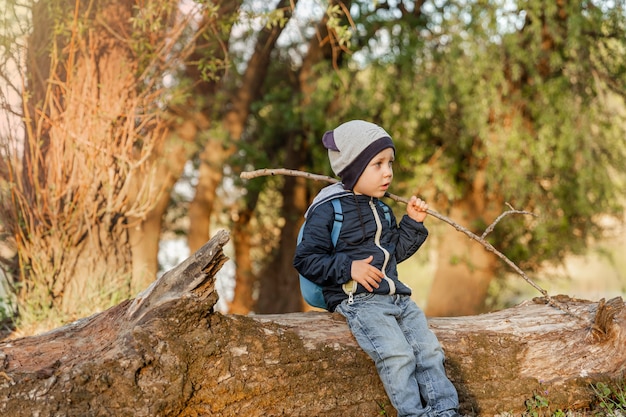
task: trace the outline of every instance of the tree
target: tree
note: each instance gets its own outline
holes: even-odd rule
[[[275,44],[291,14],[292,7],[296,5],[297,1],[281,0],[275,7],[275,12],[278,16],[279,22],[267,25],[257,34],[252,55],[237,83],[229,84],[232,80],[228,76],[223,84],[217,84],[226,99],[222,101],[219,93],[208,99],[204,111],[213,119],[217,119],[221,124],[212,131],[214,136],[204,143],[203,149],[199,156],[200,161],[198,181],[194,198],[189,207],[190,222],[195,226],[189,230],[189,245],[191,250],[197,249],[208,239],[210,231],[210,223],[216,191],[222,180],[223,166],[236,149],[236,145],[244,133],[253,102],[259,99],[261,88],[269,67],[271,54]]]
[[[229,55],[229,41],[237,42],[237,35],[231,33],[235,22],[247,16],[254,19],[256,14],[240,15],[241,1],[227,1],[182,11],[176,2],[161,4],[124,5],[126,14],[114,14],[115,3],[98,5],[94,10],[76,2],[76,13],[70,13],[72,3],[50,5],[57,13],[35,13],[33,39],[28,52],[39,56],[38,65],[31,65],[31,71],[41,69],[58,76],[56,102],[64,103],[67,85],[83,82],[80,77],[54,73],[59,68],[69,68],[69,73],[82,74],[80,57],[86,52],[72,47],[84,43],[97,44],[106,56],[116,55],[116,44],[124,51],[130,71],[123,73],[127,81],[109,89],[103,82],[92,88],[95,109],[113,107],[99,101],[101,89],[107,91],[107,97],[116,103],[124,102],[124,93],[129,93],[129,107],[114,117],[122,117],[127,123],[116,132],[119,122],[111,123],[113,134],[123,136],[119,145],[104,134],[88,138],[98,150],[107,144],[110,155],[128,155],[112,162],[128,162],[129,167],[118,166],[107,161],[102,167],[103,179],[92,173],[93,193],[80,201],[65,205],[66,211],[57,216],[63,221],[65,217],[81,219],[87,205],[94,201],[111,214],[112,225],[107,225],[103,218],[86,215],[98,225],[84,222],[85,236],[106,239],[126,258],[118,263],[106,251],[98,253],[99,241],[92,244],[96,247],[72,248],[76,253],[67,263],[48,265],[46,256],[41,258],[43,267],[53,268],[54,272],[38,271],[47,279],[55,272],[66,277],[55,291],[50,291],[51,285],[35,285],[43,291],[41,302],[36,302],[32,309],[22,309],[22,319],[31,310],[46,315],[58,306],[45,297],[60,299],[63,293],[68,304],[61,321],[80,315],[73,303],[79,293],[71,293],[65,281],[76,278],[79,283],[94,273],[93,265],[88,266],[89,275],[73,267],[73,259],[105,263],[108,271],[120,268],[126,281],[111,284],[110,288],[94,285],[94,293],[104,293],[103,300],[94,304],[93,295],[84,294],[88,308],[109,305],[111,292],[121,299],[133,294],[153,280],[157,272],[157,254],[163,216],[170,202],[170,191],[188,161],[198,157],[201,162],[199,180],[188,214],[193,225],[189,230],[190,247],[195,248],[207,239],[216,191],[222,177],[222,168],[244,128],[252,101],[258,98],[273,46],[296,3],[284,1],[276,4],[276,11],[264,17],[274,21],[257,34],[255,51],[249,60],[240,81],[232,64],[238,57]],[[38,210],[37,205],[25,201],[22,206],[6,204],[7,224],[30,237],[17,242],[19,258],[25,267],[34,258],[34,251],[28,252],[25,246],[31,237],[30,226],[18,229],[20,210]],[[116,74],[127,65],[98,59],[100,55],[92,53],[93,67],[98,69],[97,74]],[[15,158],[19,151],[19,144],[5,153],[12,174],[23,172],[27,178],[33,170],[33,163],[22,169]],[[59,57],[58,66],[51,67],[47,53],[52,44],[71,51]],[[40,84],[24,83],[39,97],[46,98],[48,74],[43,74]],[[78,114],[85,118],[97,113],[86,107],[72,108],[70,114],[60,103],[58,113],[65,115]],[[29,138],[33,153],[39,152],[40,138],[50,133],[35,131]],[[42,35],[53,25],[68,29],[52,40]],[[50,120],[42,100],[33,99],[34,112]],[[7,174],[6,195],[21,197],[22,190],[12,187],[12,178]],[[58,234],[68,233],[76,238],[77,227],[58,224]],[[58,179],[46,177],[39,180],[59,190]],[[27,283],[38,278],[37,272],[20,276],[21,282]],[[42,157],[39,164],[47,166],[62,164]],[[72,196],[79,196],[71,186],[59,192]],[[98,181],[111,180],[106,175],[112,176],[116,183],[97,186]],[[123,204],[115,206],[105,197],[113,195]],[[79,177],[82,173],[70,165],[62,166]],[[146,195],[137,195],[137,207],[132,206],[136,193],[145,189]],[[19,302],[34,298],[26,291]],[[76,159],[91,161],[84,152]],[[68,152],[59,140],[59,153]],[[101,13],[107,18],[120,20],[111,22],[99,17]],[[27,161],[38,159],[26,153]],[[46,243],[38,247],[60,247]],[[87,128],[81,134],[91,135]],[[99,227],[97,235],[90,231]]]
[[[0,403],[0,411],[7,415],[57,414],[70,415],[113,414],[117,416],[160,415],[266,416],[281,415],[303,416],[320,415],[339,416],[394,415],[372,361],[361,351],[340,314],[304,313],[247,316],[225,315],[212,311],[216,301],[215,274],[226,259],[222,250],[229,234],[221,230],[203,247],[132,300],[127,300],[108,310],[41,335],[0,342],[0,395],[7,400]],[[517,415],[527,410],[526,402],[541,396],[553,410],[586,410],[593,404],[593,383],[623,377],[626,312],[622,298],[596,303],[562,298],[581,319],[577,320],[537,300],[508,310],[474,317],[430,319],[430,324],[447,352],[446,368],[459,393],[463,414],[494,415],[508,411]]]
[[[620,217],[623,212],[623,169],[626,153],[622,140],[626,123],[616,110],[624,107],[625,75],[621,52],[624,47],[624,17],[622,7],[598,8],[591,4],[569,1],[557,2],[546,8],[537,1],[519,2],[513,18],[518,26],[491,47],[495,60],[475,51],[471,57],[454,48],[452,56],[474,69],[466,80],[451,74],[442,85],[446,102],[440,102],[441,115],[453,120],[452,127],[458,134],[456,144],[450,137],[440,140],[447,153],[452,153],[454,163],[439,166],[440,171],[451,170],[447,179],[455,188],[457,197],[447,198],[451,216],[464,220],[468,226],[473,222],[489,223],[505,201],[539,214],[540,221],[506,223],[494,237],[500,247],[528,271],[538,270],[544,261],[558,262],[568,253],[581,254],[590,240],[602,238],[602,215]],[[486,260],[465,242],[454,241],[459,236],[445,235],[440,242],[440,254],[448,247],[449,259],[440,258],[438,271],[428,301],[428,312],[437,315],[470,314],[481,310],[490,280],[500,268],[492,258]],[[468,11],[484,27],[496,29],[498,14],[489,14],[486,22],[479,19],[482,12],[473,8]],[[480,66],[481,62],[493,62],[499,65]],[[485,105],[475,105],[479,96]],[[495,36],[494,32],[488,31],[484,35]]]
[[[344,51],[340,32],[345,22],[344,12],[352,3],[331,1],[322,13],[306,14],[305,22],[295,19],[290,32],[305,32],[312,26],[309,37],[294,44],[286,42],[272,50],[272,62],[268,69],[258,98],[252,104],[245,137],[238,144],[239,154],[227,162],[233,167],[232,172],[237,173],[252,165],[282,165],[294,168],[303,168],[315,162],[309,143],[312,138],[312,131],[319,131],[325,127],[327,113],[334,102],[318,85],[324,72],[341,60]],[[231,309],[240,313],[253,311],[263,313],[300,311],[303,307],[297,284],[297,275],[291,263],[298,229],[302,222],[302,214],[310,197],[310,186],[300,179],[289,178],[284,180],[243,184],[246,188],[245,202],[235,216],[235,232],[233,238],[237,262],[237,283]],[[257,246],[270,248],[266,251],[261,250],[263,259],[254,274],[248,243],[251,234],[256,235]],[[269,211],[272,225],[269,231],[250,227],[251,213],[255,209],[259,220]],[[258,197],[261,193],[269,196],[270,208]],[[258,288],[258,297],[252,297],[252,287]]]
[[[27,48],[26,79],[16,83],[9,73],[2,74],[23,97],[24,138],[12,136],[5,141],[3,157],[7,168],[3,190],[3,223],[15,239],[19,264],[16,280],[20,318],[25,326],[40,322],[42,328],[82,316],[98,308],[104,308],[130,296],[131,290],[145,283],[137,255],[138,248],[145,246],[132,232],[148,217],[173,181],[162,158],[170,149],[163,139],[171,128],[162,101],[167,92],[172,103],[180,98],[180,92],[165,86],[165,75],[176,70],[189,54],[187,27],[192,24],[193,14],[182,15],[176,2],[151,2],[140,7],[133,3],[109,1],[96,4],[57,1],[34,3],[32,9],[33,28]]]
[[[319,68],[328,68],[342,59],[344,52],[337,37],[337,30],[347,23],[342,12],[350,7],[351,1],[337,2],[331,1],[317,24],[313,35],[308,41],[307,47],[300,66],[296,66],[297,70],[288,70],[287,79],[293,84],[286,88],[286,94],[292,93],[292,98],[285,101],[292,109],[286,109],[271,102],[266,104],[276,109],[273,113],[277,120],[288,118],[288,123],[266,128],[280,139],[281,145],[285,147],[282,153],[286,168],[299,169],[311,164],[310,145],[311,139],[309,131],[323,128],[323,117],[333,103],[332,99],[319,100],[315,93],[321,80]],[[300,178],[289,177],[284,179],[280,192],[282,197],[281,216],[284,220],[277,246],[276,251],[265,265],[260,274],[260,292],[254,310],[262,313],[285,312],[300,311],[308,306],[301,300],[297,276],[292,264],[298,232],[310,197],[307,184]],[[318,111],[311,110],[317,106],[321,106]],[[285,57],[280,62],[289,60]],[[277,86],[284,86],[280,81]],[[294,65],[286,65],[288,69]]]

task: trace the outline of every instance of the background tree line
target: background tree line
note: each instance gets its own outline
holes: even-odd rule
[[[35,331],[90,314],[137,294],[156,278],[159,239],[181,216],[191,253],[207,241],[220,213],[232,235],[237,284],[230,312],[289,312],[303,309],[291,260],[303,212],[321,185],[292,177],[239,181],[239,172],[253,168],[282,167],[331,174],[320,139],[323,132],[351,118],[367,119],[386,127],[398,145],[394,194],[421,194],[435,209],[474,231],[482,230],[502,212],[506,203],[538,214],[537,218],[506,219],[491,236],[492,243],[528,272],[537,271],[547,262],[557,262],[569,253],[581,253],[592,239],[602,239],[606,218],[624,216],[626,39],[624,1],[518,0],[364,1],[180,1],[95,2],[56,0],[21,3],[3,0],[5,8],[2,36],[2,101],[5,118],[0,159],[1,227],[4,244],[14,249],[3,260],[16,299],[18,327]],[[427,303],[428,315],[474,314],[483,310],[490,282],[501,272],[501,262],[460,234],[442,230],[436,232],[437,268]],[[171,192],[190,164],[194,168],[192,201],[178,201]]]

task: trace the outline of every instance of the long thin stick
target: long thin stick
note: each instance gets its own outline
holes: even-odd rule
[[[496,224],[506,216],[512,214],[518,214],[535,215],[531,212],[515,210],[507,203],[510,209],[499,216],[485,231],[482,236],[478,236],[466,228],[458,224],[449,218],[431,209],[427,209],[427,214],[440,220],[450,225],[458,231],[466,235],[480,244],[488,251],[491,252],[501,259],[518,274],[529,284],[544,296],[548,304],[563,311],[569,315],[581,321],[586,321],[581,317],[571,312],[567,305],[561,303],[553,299],[548,292],[538,285],[531,279],[513,262],[489,243],[485,238],[494,229]],[[258,177],[279,175],[301,177],[317,181],[324,181],[330,183],[338,183],[337,179],[328,176],[310,173],[302,171],[281,168],[279,169],[261,169],[253,171],[245,171],[240,174],[241,179],[253,179]],[[409,200],[390,193],[384,195],[397,202],[407,204]]]

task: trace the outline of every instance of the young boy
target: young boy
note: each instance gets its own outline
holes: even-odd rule
[[[407,213],[398,224],[389,207],[379,200],[387,191],[393,178],[392,166],[396,150],[389,134],[379,126],[365,121],[352,120],[323,135],[323,144],[328,150],[331,167],[342,182],[323,188],[305,214],[307,220],[294,259],[294,265],[300,274],[321,286],[329,311],[336,311],[345,316],[351,331],[361,347],[375,362],[377,370],[392,404],[400,417],[427,416],[458,417],[458,396],[455,388],[445,375],[443,351],[434,333],[430,331],[424,313],[411,299],[411,289],[398,279],[397,264],[413,255],[425,241],[428,233],[423,224],[428,206],[423,200],[412,196],[407,206]],[[336,245],[330,240],[335,213],[331,200],[340,199],[343,215],[342,227]]]

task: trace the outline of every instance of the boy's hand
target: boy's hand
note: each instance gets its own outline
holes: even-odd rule
[[[423,222],[427,215],[428,205],[426,202],[415,196],[412,196],[409,201],[407,205],[407,212],[408,216],[418,222]]]
[[[369,257],[363,260],[356,260],[352,262],[351,271],[352,279],[363,286],[368,292],[372,292],[374,289],[379,287],[379,283],[383,279],[384,275],[379,269],[371,265],[373,258],[372,254]]]

